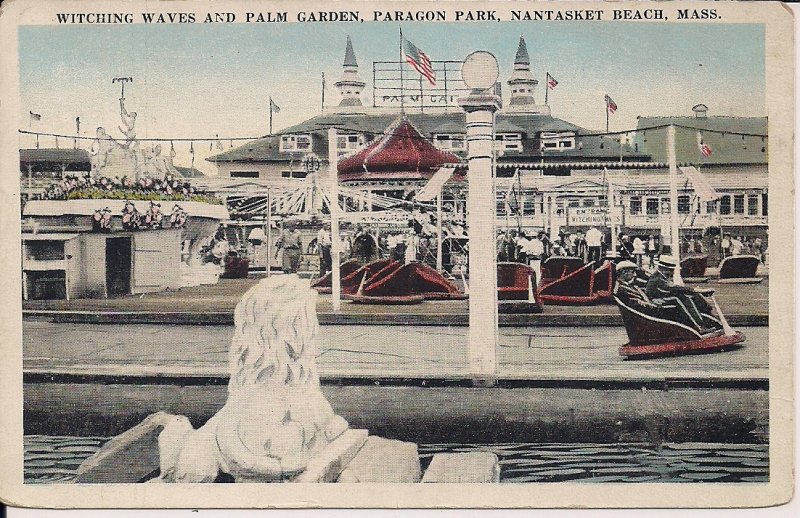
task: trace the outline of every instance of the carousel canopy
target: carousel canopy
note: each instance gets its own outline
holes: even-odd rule
[[[460,158],[453,154],[439,150],[418,131],[406,117],[400,117],[374,142],[359,152],[339,162],[338,167],[339,178],[344,181],[353,180],[381,179],[404,180],[428,180],[443,164],[456,164],[461,162]]]

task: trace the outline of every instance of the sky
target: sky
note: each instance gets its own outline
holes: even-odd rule
[[[275,132],[319,114],[322,71],[327,79],[326,105],[338,104],[339,96],[333,84],[340,76],[347,35],[351,35],[362,79],[367,82],[363,103],[371,105],[372,61],[398,60],[398,23],[289,23],[285,24],[228,24],[76,26],[26,26],[19,29],[21,107],[19,129],[29,129],[28,110],[43,115],[31,124],[34,131],[74,135],[76,117],[81,117],[81,135],[91,135],[99,125],[120,138],[119,102],[120,88],[111,78],[122,76],[134,77],[125,87],[126,108],[138,112],[137,135],[141,138],[180,138],[247,137],[268,134],[270,96],[282,110],[273,116]],[[636,127],[636,116],[691,115],[691,107],[701,102],[709,106],[709,115],[765,116],[764,26],[755,24],[697,24],[493,22],[468,24],[442,23],[403,23],[403,35],[435,60],[461,60],[474,50],[490,50],[499,60],[501,82],[509,79],[520,35],[525,37],[534,77],[540,81],[534,93],[538,103],[543,103],[546,71],[560,82],[548,99],[554,116],[596,131],[605,127],[604,94],[609,94],[619,106],[610,123],[612,131]],[[203,159],[212,153],[207,142],[195,143],[195,167],[213,175],[215,167]],[[176,165],[190,166],[189,144],[176,144]],[[21,137],[20,147],[32,147],[34,141]],[[41,139],[41,147],[52,147],[55,142]]]

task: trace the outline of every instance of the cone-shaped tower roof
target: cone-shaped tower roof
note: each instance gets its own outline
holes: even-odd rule
[[[346,42],[346,48],[343,66],[347,67],[349,66],[356,67],[358,66],[355,54],[350,36],[348,34]]]
[[[359,152],[339,162],[338,167],[339,179],[344,180],[377,179],[429,179],[443,164],[454,164],[462,162],[457,156],[440,150],[422,136],[406,117],[402,116],[390,125],[381,137]]]
[[[524,37],[520,36],[519,45],[516,54],[514,64],[517,65],[530,65],[530,60],[525,41]]]

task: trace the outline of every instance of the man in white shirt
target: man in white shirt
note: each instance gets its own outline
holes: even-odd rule
[[[541,277],[541,262],[544,251],[544,243],[537,237],[525,241],[526,242],[523,251],[527,258],[529,266],[536,272],[536,280],[538,284]]]
[[[737,237],[733,237],[730,242],[731,255],[736,256],[741,255],[743,244],[741,240]]]
[[[332,269],[331,244],[331,238],[329,230],[330,224],[326,223],[317,233],[317,243],[320,262],[320,267],[319,272],[320,278]]]
[[[601,257],[602,247],[602,233],[595,227],[590,227],[585,236],[588,249],[588,261],[599,263]]]

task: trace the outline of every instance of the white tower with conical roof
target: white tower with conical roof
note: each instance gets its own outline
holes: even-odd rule
[[[548,106],[544,105],[537,105],[534,98],[534,89],[538,85],[538,81],[533,76],[530,69],[530,59],[524,38],[521,35],[515,58],[514,65],[514,69],[510,78],[507,82],[511,91],[511,97],[504,111],[509,112],[543,114],[550,115],[550,110]]]
[[[341,95],[340,107],[345,107],[362,106],[361,95],[366,84],[358,74],[358,65],[350,36],[348,34],[347,38],[345,56],[343,64],[343,72],[341,78],[335,84]]]

